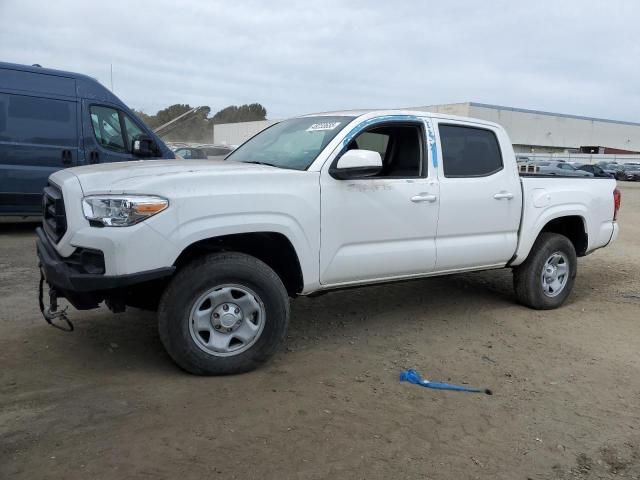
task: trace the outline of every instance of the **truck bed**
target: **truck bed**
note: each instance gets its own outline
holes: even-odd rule
[[[536,174],[520,174],[520,180],[523,196],[523,209],[519,235],[519,241],[515,256],[511,264],[515,266],[523,262],[528,254],[541,228],[556,217],[574,216],[585,224],[585,231],[588,232],[587,244],[583,252],[577,252],[580,256],[607,245],[613,237],[617,226],[611,222],[614,211],[613,193],[616,187],[616,182],[613,178],[597,177],[578,177]]]

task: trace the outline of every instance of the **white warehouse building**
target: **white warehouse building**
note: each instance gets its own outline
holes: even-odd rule
[[[470,102],[414,107],[409,110],[429,111],[483,119],[498,123],[506,129],[512,141],[515,152],[520,154],[529,153],[580,153],[603,154],[620,154],[640,152],[640,123],[629,122],[539,111]],[[275,120],[214,125],[213,142],[219,144],[238,145],[259,131],[276,122]]]
[[[498,123],[506,129],[517,153],[577,153],[583,148],[582,153],[631,153],[640,152],[640,123],[629,122],[539,111],[470,102],[417,107],[418,110],[423,110],[483,119]]]

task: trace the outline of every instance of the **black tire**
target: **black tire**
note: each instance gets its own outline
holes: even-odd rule
[[[568,238],[560,234],[544,232],[539,235],[526,261],[513,270],[514,289],[519,303],[534,309],[541,310],[559,308],[570,294],[574,284],[577,271],[577,258],[574,246]],[[554,296],[548,296],[545,292],[542,281],[543,270],[548,259],[557,252],[563,254],[566,258],[568,266],[568,274],[563,288]]]
[[[255,369],[273,355],[285,337],[289,319],[289,300],[287,292],[280,278],[268,265],[254,257],[239,253],[227,252],[211,254],[201,257],[184,267],[178,272],[164,291],[160,301],[158,312],[159,333],[162,343],[173,360],[186,371],[196,375],[222,375],[242,373]],[[226,284],[235,284],[247,287],[259,297],[266,313],[261,333],[248,349],[232,356],[216,356],[205,351],[196,343],[190,330],[192,308],[201,296],[214,287]]]

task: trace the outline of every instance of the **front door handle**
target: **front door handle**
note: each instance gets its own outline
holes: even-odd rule
[[[501,200],[501,199],[505,199],[510,200],[514,198],[514,196],[511,192],[501,192],[497,193],[494,195],[494,199]]]
[[[411,197],[411,201],[415,203],[422,202],[427,202],[432,203],[436,201],[438,196],[431,194],[422,193]]]

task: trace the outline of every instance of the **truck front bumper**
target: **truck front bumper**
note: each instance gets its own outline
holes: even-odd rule
[[[95,308],[105,299],[124,288],[170,276],[176,271],[173,266],[131,274],[121,275],[105,275],[101,273],[89,273],[100,269],[91,259],[103,252],[92,251],[88,256],[81,255],[65,258],[60,256],[45,233],[39,226],[36,230],[37,238],[37,251],[40,268],[48,284],[58,292],[59,296],[63,296],[76,308],[80,310]]]

